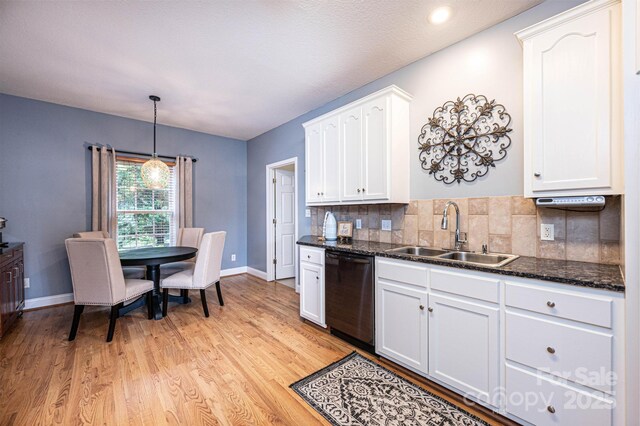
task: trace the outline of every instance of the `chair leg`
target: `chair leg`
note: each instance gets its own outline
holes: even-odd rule
[[[146,301],[148,312],[148,318],[149,320],[153,319],[154,315],[153,296],[153,291],[149,291],[146,295]]]
[[[71,328],[68,340],[72,341],[76,338],[77,330],[79,325],[80,317],[84,309],[84,305],[75,305],[74,310],[74,314]]]
[[[163,317],[167,316],[168,298],[169,294],[168,292],[168,288],[164,288],[163,291],[162,315]]]
[[[115,305],[114,304],[111,308],[110,319],[108,333],[106,342],[111,342],[113,338],[113,336],[115,329],[116,321],[119,316],[119,310],[122,308],[123,304],[122,302]]]
[[[200,289],[200,294],[204,312],[205,317],[209,317],[209,312],[206,299],[206,293],[204,289]]]
[[[221,281],[217,281],[215,284],[218,298],[220,306],[224,306],[224,303],[221,291],[220,282]]]

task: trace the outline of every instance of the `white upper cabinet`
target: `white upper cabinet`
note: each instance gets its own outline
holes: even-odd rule
[[[402,203],[409,203],[409,133],[410,129],[409,104],[412,98],[396,86],[391,86],[304,124],[306,131],[306,173],[307,187],[306,202],[313,205],[342,203],[349,204],[385,202]],[[333,133],[336,125],[339,132]],[[323,154],[318,154],[319,148]]]
[[[524,47],[524,131],[525,153],[524,170],[525,196],[532,197],[573,195],[622,194],[622,171],[621,70],[621,8],[619,0],[598,0],[591,1],[516,33]]]

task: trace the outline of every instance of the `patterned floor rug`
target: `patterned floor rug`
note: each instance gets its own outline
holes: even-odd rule
[[[353,352],[344,358],[305,378],[291,385],[292,389],[333,425],[341,426],[345,425],[352,426],[360,425],[385,426],[425,425],[432,426],[465,426],[488,425],[484,421],[435,395],[413,384],[389,370]]]

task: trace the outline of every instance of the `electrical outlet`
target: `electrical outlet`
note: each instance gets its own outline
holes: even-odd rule
[[[356,229],[362,229],[362,220],[360,219],[356,219]]]
[[[311,213],[310,209],[305,209],[305,217],[309,218],[310,216],[311,218]]]
[[[541,224],[541,229],[540,233],[541,237],[541,240],[546,241],[553,241],[554,239],[554,225],[552,224]]]
[[[235,263],[236,259],[236,254],[232,254],[231,257],[231,261],[234,261]]]
[[[28,278],[24,278],[24,288],[30,288],[30,279]]]
[[[392,224],[391,220],[381,220],[381,230],[386,231],[391,231],[392,225]]]

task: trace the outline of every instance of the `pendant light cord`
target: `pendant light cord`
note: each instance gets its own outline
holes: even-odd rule
[[[157,111],[157,102],[154,98],[153,103],[154,101],[154,126],[153,141],[154,143],[153,152],[155,156],[157,154],[156,147],[156,131]]]

